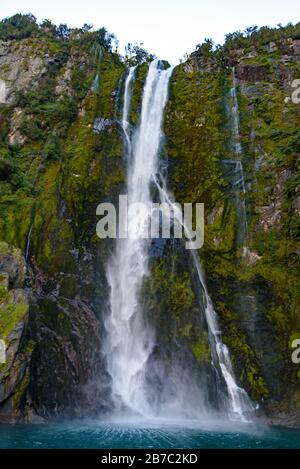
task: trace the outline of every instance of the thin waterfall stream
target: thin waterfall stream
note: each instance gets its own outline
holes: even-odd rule
[[[232,86],[230,90],[231,103],[229,113],[231,128],[231,148],[233,155],[233,159],[223,159],[222,162],[225,168],[225,178],[230,180],[232,189],[235,195],[235,200],[237,215],[237,222],[238,226],[237,237],[237,246],[243,246],[247,237],[248,231],[248,227],[245,197],[246,193],[244,171],[243,164],[241,159],[243,155],[243,151],[241,143],[240,128],[239,107],[237,93],[237,83],[235,67],[232,67]]]
[[[221,333],[218,323],[217,316],[210,298],[207,289],[199,258],[195,250],[191,250],[191,257],[197,274],[198,284],[201,289],[204,305],[205,316],[209,334],[209,339],[211,347],[212,362],[216,370],[220,370],[222,377],[226,383],[227,391],[227,396],[226,409],[230,418],[246,421],[248,420],[247,414],[253,410],[251,402],[245,390],[237,385],[235,379],[228,349],[226,345],[222,342]],[[176,203],[172,201],[170,196],[167,191],[165,183],[161,186],[156,182],[160,195],[160,199],[162,203],[167,203],[172,209],[174,214],[174,218],[180,223],[182,219],[181,215],[178,211]],[[188,238],[192,238],[187,226],[183,225],[184,230]]]
[[[242,151],[242,148],[240,138],[240,131],[239,110],[237,94],[237,84],[235,72],[235,67],[232,67],[232,87],[230,91],[231,96],[233,101],[233,104],[231,108],[232,116],[233,137],[232,135],[233,142],[234,152],[237,156],[241,155]]]

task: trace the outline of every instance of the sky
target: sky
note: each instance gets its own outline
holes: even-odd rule
[[[266,25],[275,26],[279,23],[285,24],[289,22],[296,23],[300,21],[299,0],[252,0],[248,2],[241,0],[83,0],[0,0],[0,17],[3,18],[18,13],[33,13],[39,21],[46,18],[51,19],[55,24],[66,23],[72,27],[79,27],[86,23],[93,24],[94,28],[105,26],[109,32],[115,33],[120,43],[119,50],[123,54],[125,45],[129,42],[142,42],[147,50],[161,59],[167,60],[174,64],[178,63],[184,54],[192,52],[197,44],[203,42],[204,38],[212,38],[216,44],[222,43],[226,33],[244,29],[248,26],[256,25],[261,26]]]

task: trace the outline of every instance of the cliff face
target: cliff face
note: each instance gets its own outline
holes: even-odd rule
[[[96,237],[96,206],[103,201],[116,201],[123,188],[125,163],[122,157],[122,136],[119,125],[121,98],[125,68],[119,57],[104,45],[97,57],[94,52],[97,39],[94,33],[84,32],[64,40],[45,34],[0,43],[0,329],[0,338],[6,342],[6,364],[0,364],[0,421],[39,421],[54,415],[78,415],[109,410],[109,382],[101,349],[108,295],[104,267],[112,244]],[[299,284],[299,135],[300,106],[292,101],[291,81],[300,78],[299,41],[287,37],[270,42],[234,44],[218,52],[198,50],[184,63],[176,67],[172,77],[165,121],[168,184],[178,202],[205,202],[205,243],[200,255],[206,274],[209,291],[219,316],[224,340],[230,349],[236,376],[254,400],[260,403],[272,420],[298,425],[300,404],[298,369],[291,361],[291,341],[300,335]],[[195,372],[209,369],[209,347],[199,311],[197,294],[187,254],[178,243],[153,246],[151,273],[145,284],[145,307],[158,332],[156,353],[188,362]],[[148,64],[138,65],[133,90],[131,117],[132,125],[138,123],[141,95]],[[237,103],[239,113],[238,134],[236,124]]]
[[[166,130],[168,145],[170,184],[178,201],[203,201],[205,205],[205,241],[200,256],[203,262],[209,289],[221,322],[224,341],[229,347],[237,376],[252,398],[263,406],[272,421],[299,424],[299,369],[291,360],[291,343],[299,334],[299,136],[300,106],[292,100],[293,83],[300,74],[299,40],[287,38],[272,43],[253,45],[249,39],[243,48],[234,47],[222,51],[221,57],[214,52],[205,57],[196,51],[186,63],[176,68],[172,79],[169,104],[166,120]]]

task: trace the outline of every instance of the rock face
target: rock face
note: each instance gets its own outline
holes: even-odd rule
[[[23,118],[23,114],[22,109],[18,108],[15,108],[14,111],[13,115],[11,119],[10,127],[10,131],[8,135],[8,140],[10,145],[22,145],[24,144],[26,139],[22,134],[20,131],[20,126],[21,128]]]
[[[10,248],[6,243],[0,242],[0,335],[3,342],[5,351],[3,361],[0,365],[0,398],[1,420],[8,421],[15,421],[18,412],[16,398],[16,392],[21,388],[23,383],[28,379],[28,362],[31,351],[22,350],[22,339],[27,322],[29,306],[27,294],[24,290],[25,262],[20,249]]]
[[[0,41],[0,103],[12,103],[16,92],[27,88],[38,86],[41,77],[46,73],[50,55],[47,52],[47,45],[42,41],[38,49],[29,43],[15,42],[16,41],[6,42]]]
[[[6,88],[6,84],[4,80],[0,79],[0,103],[6,103],[6,99],[7,93]]]
[[[20,250],[13,248],[2,242],[0,246],[0,317],[1,321],[0,328],[1,337],[5,345],[5,360],[0,366],[0,421],[9,422],[25,421],[30,422],[40,422],[52,415],[80,415],[83,408],[88,412],[95,409],[89,399],[89,395],[97,396],[100,386],[93,378],[101,375],[102,359],[100,353],[98,323],[93,309],[77,295],[73,298],[61,297],[55,292],[43,291],[48,280],[39,272],[29,274],[36,284],[24,289],[25,262]],[[102,378],[102,404],[104,401],[105,391]]]
[[[250,64],[252,65],[242,65],[238,67],[237,72],[237,78],[242,82],[253,83],[263,81],[267,81],[269,76],[269,69],[266,67],[262,65],[254,65]]]
[[[108,45],[95,59],[95,33],[80,33],[67,40],[39,31],[38,35],[0,42],[0,240],[0,339],[5,345],[5,363],[0,363],[0,422],[41,422],[55,416],[103,415],[111,406],[110,383],[101,349],[108,303],[108,287],[105,275],[105,264],[114,244],[96,237],[96,206],[103,201],[116,202],[124,184],[124,165],[120,122],[125,66]],[[229,42],[215,52],[206,47],[195,52],[173,72],[165,118],[166,148],[167,159],[163,159],[164,169],[168,170],[168,185],[178,202],[201,202],[205,204],[206,225],[204,246],[200,253],[207,280],[208,289],[218,315],[224,342],[228,345],[237,379],[272,422],[300,426],[299,368],[291,361],[291,341],[300,336],[299,285],[299,130],[299,106],[293,104],[291,83],[300,76],[299,41],[286,38],[255,42],[253,38]],[[209,377],[210,361],[209,343],[199,293],[187,254],[181,243],[152,242],[151,274],[144,285],[144,309],[157,333],[156,355],[167,364],[174,359],[188,364],[193,373]],[[132,92],[130,124],[138,124],[142,91],[147,69],[145,62],[137,67]],[[228,161],[243,169],[243,184],[228,169]],[[161,378],[152,361],[149,366],[158,382]],[[233,100],[233,66],[238,107]],[[239,136],[242,152],[236,153],[236,140]]]

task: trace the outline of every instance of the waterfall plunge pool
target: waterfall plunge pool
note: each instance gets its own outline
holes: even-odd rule
[[[207,421],[200,425],[198,421],[168,421],[156,419],[147,421],[131,420],[100,421],[92,420],[77,420],[65,422],[56,422],[40,425],[0,425],[0,448],[37,449],[125,449],[129,448],[156,449],[180,448],[199,449],[227,449],[231,448],[242,449],[275,448],[300,448],[300,429],[297,430],[240,423],[236,422],[219,423]]]

